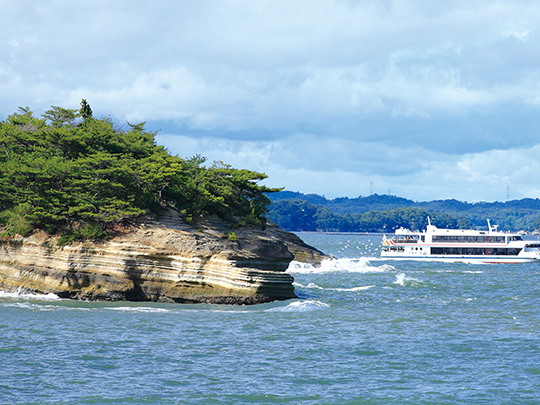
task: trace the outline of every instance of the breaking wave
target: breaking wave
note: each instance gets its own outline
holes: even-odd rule
[[[293,301],[284,306],[281,306],[268,309],[267,312],[307,312],[321,309],[328,308],[330,305],[320,301],[314,300],[303,300],[299,301]]]
[[[330,259],[322,261],[321,266],[316,266],[309,264],[293,261],[291,262],[287,271],[289,273],[300,273],[307,274],[322,273],[345,272],[365,273],[386,272],[394,270],[394,267],[386,264],[379,266],[372,265],[369,259],[364,257],[353,259],[346,258],[338,259]]]
[[[22,291],[8,292],[0,291],[0,299],[22,299],[27,300],[50,301],[55,301],[62,299],[53,293],[45,294],[27,293]]]
[[[403,287],[411,287],[415,288],[420,287],[433,287],[434,285],[428,282],[418,279],[411,277],[405,275],[405,273],[400,273],[396,275],[396,279],[393,284]]]
[[[314,283],[310,283],[307,285],[303,285],[300,283],[296,282],[295,281],[294,286],[306,289],[316,289],[329,291],[350,292],[361,291],[369,289],[375,287],[374,285],[364,286],[353,287],[349,288],[329,287],[322,287]]]

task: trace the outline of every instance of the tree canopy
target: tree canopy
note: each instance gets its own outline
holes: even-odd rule
[[[323,196],[286,191],[268,195],[272,202],[268,218],[289,230],[312,230],[353,231],[357,232],[376,231],[384,232],[401,226],[412,229],[424,229],[428,215],[437,227],[462,228],[486,228],[488,218],[502,230],[522,230],[531,231],[540,229],[540,199],[527,198],[520,200],[488,203],[484,202],[468,203],[455,200],[441,200],[425,202],[417,202],[390,195],[373,195],[365,197],[327,199]]]
[[[338,214],[325,207],[307,202],[300,199],[274,201],[270,207],[269,218],[284,228],[291,231],[328,231],[351,232],[392,232],[396,229],[402,227],[417,230],[425,229],[427,222],[429,216],[433,223],[442,228],[468,228],[472,226],[471,222],[461,217],[456,218],[441,212],[428,212],[419,208],[399,208],[381,211],[371,210],[360,214],[354,213]]]
[[[266,194],[280,190],[258,185],[267,175],[253,171],[236,169],[219,161],[208,167],[204,166],[206,159],[200,156],[185,158],[171,155],[164,147],[156,144],[155,133],[144,130],[145,123],[128,124],[128,130],[118,129],[109,118],[95,119],[88,103],[83,99],[80,111],[53,106],[40,118],[35,117],[28,107],[21,108],[0,124],[0,220],[6,232],[27,235],[37,229],[43,229],[51,233],[63,233],[65,242],[77,238],[105,238],[115,224],[147,214],[158,215],[165,205],[175,208],[189,221],[196,216],[216,214],[227,221],[238,217],[243,221],[265,226],[269,202]]]

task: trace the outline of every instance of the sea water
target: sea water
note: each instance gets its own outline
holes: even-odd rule
[[[305,241],[336,257],[317,268],[293,262],[290,269],[299,299],[252,306],[186,305],[123,302],[117,303],[70,301],[51,296],[0,294],[0,404],[470,404],[540,404],[540,264],[491,265],[405,261],[392,262],[379,259],[381,235],[334,235],[299,233]]]

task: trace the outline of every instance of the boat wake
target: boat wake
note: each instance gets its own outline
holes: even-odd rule
[[[293,261],[291,262],[287,271],[289,273],[298,273],[307,274],[324,273],[343,272],[366,273],[384,272],[393,271],[394,267],[390,265],[384,264],[380,266],[375,266],[371,264],[370,260],[377,260],[374,258],[361,257],[354,259],[329,259],[322,262],[320,266],[314,266],[309,264]]]

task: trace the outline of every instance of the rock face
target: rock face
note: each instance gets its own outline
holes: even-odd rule
[[[311,264],[316,267],[320,266],[322,261],[327,259],[331,259],[332,257],[306,244],[301,238],[294,234],[286,231],[280,228],[276,225],[273,225],[274,229],[272,231],[278,235],[278,238],[284,242],[289,250],[294,256],[294,260],[299,262]]]
[[[87,242],[58,246],[57,239],[40,231],[27,238],[18,237],[0,240],[0,289],[8,292],[19,291],[56,294],[61,297],[88,300],[121,300],[175,302],[183,303],[197,302],[240,304],[250,304],[295,298],[292,276],[285,272],[294,255],[287,248],[293,244],[290,240],[284,243],[284,234],[291,235],[271,224],[266,231],[248,226],[232,230],[217,219],[201,221],[189,226],[173,211],[169,211],[159,220],[149,220],[106,242]],[[303,245],[298,248],[308,258],[310,249],[314,259],[320,252]]]

